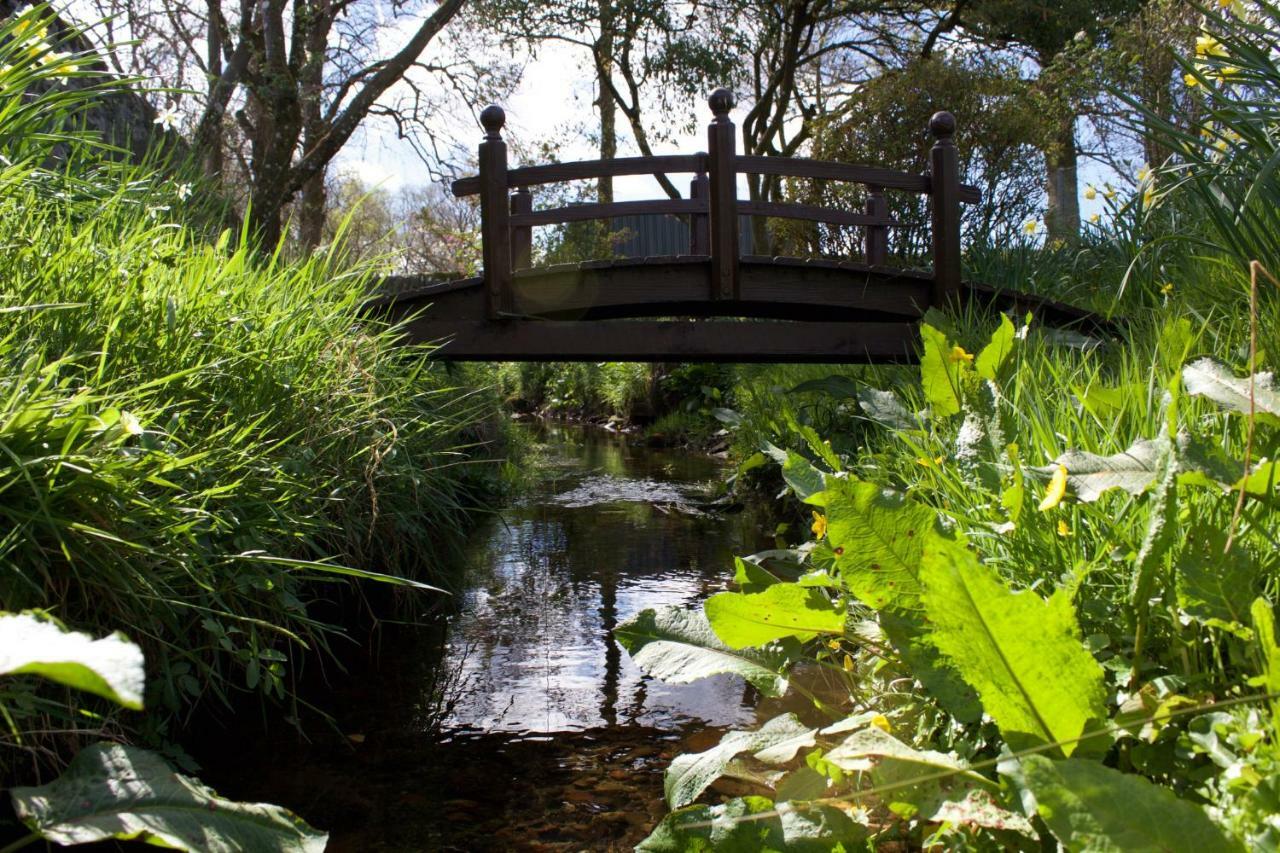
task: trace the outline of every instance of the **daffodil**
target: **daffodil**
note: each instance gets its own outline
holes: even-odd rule
[[[31,17],[17,20],[11,31],[11,37],[20,42],[28,40],[43,41],[48,37],[48,27]]]
[[[974,355],[968,352],[960,345],[953,346],[949,355],[949,361],[954,363],[957,362],[974,362]]]
[[[168,107],[159,111],[153,123],[161,125],[164,130],[169,131],[174,130],[180,122],[180,116],[176,109],[172,107]]]
[[[192,194],[193,188],[191,183],[181,183],[176,190],[176,195],[180,201],[186,201]]]
[[[1094,224],[1098,224],[1100,222],[1101,216],[1100,214],[1095,212],[1089,216],[1089,222]]]
[[[1144,164],[1137,172],[1136,177],[1139,182],[1145,182],[1152,174],[1149,164]]]
[[[1188,88],[1193,88],[1200,85],[1200,82],[1198,78],[1195,74],[1189,72],[1183,75],[1183,81]]]
[[[1117,190],[1108,183],[1104,185],[1105,189],[1103,194],[1106,199],[1111,200],[1115,198],[1117,194]]]
[[[1071,531],[1070,527],[1065,520],[1059,520],[1057,527],[1057,534],[1062,537],[1067,537],[1071,535]]]
[[[1094,200],[1097,196],[1097,191],[1092,185],[1088,185],[1084,191],[1084,198],[1087,200]]]
[[[811,529],[817,539],[821,539],[825,537],[827,530],[827,518],[823,515],[814,510],[813,515],[814,520],[811,526]]]
[[[1210,34],[1205,33],[1197,37],[1196,42],[1196,55],[1201,56],[1225,57],[1229,54],[1226,49],[1217,38]]]
[[[1024,233],[1028,235],[1033,235],[1038,231],[1039,223],[1035,220],[1028,220],[1023,227]]]
[[[1047,511],[1056,507],[1060,504],[1066,493],[1068,472],[1064,465],[1058,464],[1055,468],[1054,472],[1046,489],[1045,495],[1039,506],[1039,511]]]
[[[1168,296],[1173,292],[1174,286],[1171,282],[1167,282],[1161,286],[1160,291],[1163,295]]]

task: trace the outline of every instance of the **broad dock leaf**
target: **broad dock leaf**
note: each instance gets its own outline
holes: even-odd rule
[[[1230,368],[1211,358],[1202,358],[1184,367],[1182,373],[1184,387],[1189,394],[1203,396],[1231,411],[1247,414],[1251,411],[1251,400],[1250,377],[1237,377]],[[1253,409],[1260,419],[1273,424],[1280,423],[1280,392],[1275,388],[1273,374],[1268,372],[1254,374],[1252,393]]]
[[[921,374],[923,389],[933,415],[946,417],[957,414],[961,410],[963,402],[962,365],[966,362],[954,360],[952,347],[944,332],[923,322],[921,329],[923,352],[921,359]]]
[[[821,634],[843,634],[845,614],[836,612],[834,604],[822,590],[790,583],[778,583],[754,593],[722,592],[712,596],[704,603],[704,612],[715,634],[730,648],[737,649],[761,646],[778,639],[792,637],[805,641]]]
[[[689,853],[693,851],[714,851],[718,853],[754,853],[785,850],[791,853],[830,853],[834,850],[860,850],[865,845],[868,833],[866,828],[850,819],[845,813],[831,806],[794,807],[784,802],[776,805],[768,798],[752,796],[734,799],[717,806],[698,805],[676,811],[666,816],[653,833],[636,847],[637,853]]]
[[[1077,500],[1087,503],[1095,501],[1111,489],[1119,488],[1132,495],[1139,495],[1155,482],[1159,469],[1161,445],[1159,441],[1138,439],[1125,451],[1107,456],[1102,456],[1078,450],[1069,450],[1062,454],[1048,468],[1036,470],[1044,474],[1051,473],[1059,465],[1066,467],[1068,484]]]
[[[197,781],[174,773],[159,756],[139,748],[103,742],[81,750],[58,779],[42,787],[15,788],[10,793],[16,813],[23,822],[47,840],[66,845],[103,841],[136,839],[166,847],[199,853],[231,853],[235,851],[279,851],[283,853],[321,853],[328,838],[287,810],[275,805],[241,803],[224,799]]]
[[[672,683],[688,683],[704,677],[727,673],[741,676],[767,696],[780,696],[787,690],[786,659],[782,654],[754,650],[734,651],[716,636],[702,611],[670,606],[658,610],[647,609],[616,628],[613,635],[631,655],[636,664],[650,676]]]
[[[140,711],[143,706],[144,662],[142,650],[119,632],[97,640],[86,634],[67,631],[55,622],[29,613],[11,614],[0,614],[0,675],[35,674],[105,698],[125,707]]]
[[[741,753],[766,751],[773,747],[784,762],[794,756],[795,751],[805,746],[814,746],[817,730],[804,725],[794,714],[789,713],[773,718],[756,731],[731,731],[725,734],[717,745],[703,752],[679,755],[671,762],[664,775],[664,791],[668,805],[674,809],[690,804],[713,782],[723,774],[729,763]]]
[[[1021,781],[1035,797],[1037,812],[1064,847],[1076,853],[1203,853],[1207,851],[1235,853],[1245,848],[1225,835],[1199,806],[1178,798],[1174,793],[1134,774],[1126,774],[1090,760],[1072,759],[1054,761],[1038,754],[1021,760]]]
[[[961,676],[975,688],[985,709],[996,722],[1009,745],[1016,750],[1060,741],[1062,755],[1100,753],[1108,746],[1105,738],[1096,737],[1075,743],[1075,739],[1102,726],[1106,716],[1103,670],[1083,645],[1070,603],[1064,595],[1045,601],[1031,591],[1013,593],[995,573],[961,545],[947,545],[925,553],[921,574],[926,590],[922,600],[932,629],[932,642],[952,662]]]

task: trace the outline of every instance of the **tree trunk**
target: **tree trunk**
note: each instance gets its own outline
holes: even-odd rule
[[[298,221],[299,225],[298,232],[299,248],[304,256],[314,251],[323,241],[326,222],[327,202],[327,192],[325,184],[326,173],[322,172],[309,179],[302,188]]]
[[[598,61],[597,104],[600,114],[600,159],[613,159],[617,152],[616,107],[608,81],[613,71],[614,21],[614,11],[610,0],[599,0],[600,34],[597,50]],[[611,203],[614,197],[612,176],[600,176],[597,185],[597,202],[602,203]]]
[[[1071,113],[1063,119],[1055,136],[1053,144],[1045,153],[1047,176],[1046,190],[1048,197],[1048,208],[1045,218],[1048,239],[1052,242],[1058,240],[1073,242],[1078,239],[1080,228],[1080,216],[1077,167],[1078,155],[1075,134],[1075,114]]]

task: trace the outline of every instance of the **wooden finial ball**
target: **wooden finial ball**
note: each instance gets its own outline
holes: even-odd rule
[[[725,88],[719,88],[712,92],[708,99],[708,103],[714,115],[718,117],[727,116],[736,103],[732,92]]]
[[[939,111],[932,116],[929,122],[929,129],[932,134],[939,139],[950,138],[954,133],[956,129],[956,119],[952,113],[945,111]]]
[[[480,122],[489,136],[498,136],[505,123],[505,111],[500,107],[496,105],[490,105],[483,110],[480,115]]]

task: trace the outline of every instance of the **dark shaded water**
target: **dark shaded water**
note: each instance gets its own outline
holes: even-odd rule
[[[644,448],[600,431],[552,427],[539,430],[539,482],[527,495],[482,526],[467,557],[467,582],[454,613],[437,629],[391,631],[372,672],[345,679],[334,702],[341,735],[304,744],[291,739],[254,744],[248,755],[215,757],[207,775],[228,794],[282,802],[332,834],[331,850],[629,849],[661,815],[661,771],[672,754],[714,743],[720,727],[754,721],[756,696],[742,681],[726,676],[679,687],[647,680],[611,637],[615,625],[647,607],[697,602],[725,584],[734,556],[761,545],[761,532],[752,513],[722,514],[705,507],[724,471],[715,460],[693,454]]]

